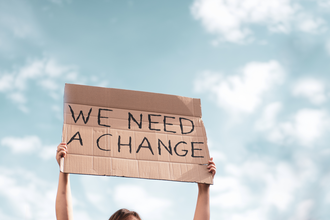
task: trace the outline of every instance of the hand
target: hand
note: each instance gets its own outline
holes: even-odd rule
[[[212,156],[208,162],[208,167],[207,165],[208,170],[212,175],[212,177],[213,179],[216,173],[216,166],[214,162]],[[199,189],[203,191],[208,189],[210,185],[209,184],[199,183],[198,184]]]
[[[60,143],[57,148],[56,157],[56,159],[59,165],[60,165],[60,160],[61,158],[66,156],[67,152],[67,147],[66,143]]]
[[[213,158],[212,156],[208,162],[208,167],[207,167],[209,172],[212,174],[212,177],[213,179],[216,173],[216,166],[213,160]]]

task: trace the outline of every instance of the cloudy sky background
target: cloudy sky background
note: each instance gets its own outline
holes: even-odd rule
[[[130,1],[24,0],[0,0],[0,99],[1,105],[0,150],[0,220],[29,219],[38,220],[55,219],[54,207],[58,176],[58,166],[55,160],[55,149],[61,139],[63,116],[63,92],[65,83],[72,83],[162,93],[201,98],[203,118],[207,131],[210,151],[216,162],[218,170],[214,184],[211,188],[211,220],[276,220],[280,219],[297,220],[328,220],[330,215],[330,150],[329,146],[330,116],[329,108],[330,90],[330,0],[194,0],[166,1],[154,0]],[[145,220],[192,219],[197,195],[197,184],[124,178],[71,175],[75,219],[87,220],[108,218],[117,209],[124,207],[138,211]]]

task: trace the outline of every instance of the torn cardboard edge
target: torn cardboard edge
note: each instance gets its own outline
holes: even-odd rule
[[[200,141],[195,142],[203,144],[198,151],[203,151],[203,159],[184,158],[187,154],[188,150],[186,141],[180,140],[180,134],[172,140],[170,136],[165,136],[168,141],[168,148],[171,148],[171,139],[175,145],[174,150],[180,144],[181,154],[168,155],[167,159],[160,155],[155,157],[149,142],[146,138],[140,143],[135,143],[134,152],[119,155],[120,149],[116,154],[112,136],[115,129],[105,131],[102,123],[96,137],[95,132],[91,132],[90,127],[97,128],[100,124],[90,124],[84,119],[84,126],[78,129],[83,133],[76,137],[73,130],[70,134],[64,129],[68,122],[65,113],[68,109],[64,109],[63,142],[68,143],[68,150],[67,157],[60,161],[60,166],[61,172],[97,175],[120,176],[141,178],[204,183],[212,184],[213,180],[211,175],[204,164],[210,159],[209,155],[205,130],[201,117],[201,111],[200,100],[178,96],[135,91],[68,84],[65,84],[65,108],[68,104],[84,106],[88,108],[93,107],[103,107],[113,109],[119,109],[140,112],[151,112],[157,114],[169,114],[173,117],[187,116],[197,118],[200,122],[203,131],[201,136],[193,134],[189,138],[196,138]],[[131,136],[142,132],[138,130],[121,131],[117,129],[118,134],[124,135],[131,141]],[[158,129],[154,129],[149,135],[149,139],[153,139],[164,134],[159,133]],[[78,120],[77,115],[82,114],[82,119],[85,112],[73,114],[74,124],[71,122],[71,126],[76,124]],[[108,146],[109,149],[99,147],[100,137],[108,137],[103,140],[103,146]],[[149,116],[149,129],[156,124],[154,121],[150,122]],[[98,120],[108,118],[105,115],[99,116]],[[182,131],[181,138],[187,138],[186,134]],[[192,142],[192,156],[193,158],[194,151],[194,147]],[[83,146],[82,138],[88,143]],[[138,151],[143,148],[145,151]],[[158,161],[158,157],[163,159]],[[113,157],[115,153],[117,156]]]
[[[111,108],[126,109],[131,110],[164,113],[179,115],[200,117],[202,116],[200,99],[191,98],[179,96],[155,93],[120,89],[89,86],[85,86],[74,84],[65,84],[65,93],[64,102],[66,103],[90,105],[91,106],[99,106]]]
[[[186,182],[196,182],[200,183],[213,184],[213,178],[207,171],[207,166],[203,164],[170,163],[157,161],[150,161],[134,160],[118,158],[94,157],[89,157],[81,155],[70,155],[68,154],[64,164],[61,160],[61,172],[68,173],[92,175],[126,177],[147,179],[164,180]],[[78,167],[77,164],[81,164]]]

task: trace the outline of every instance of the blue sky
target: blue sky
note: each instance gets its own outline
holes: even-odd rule
[[[330,0],[287,0],[269,1],[255,0],[125,1],[29,0],[0,1],[0,99],[1,105],[0,150],[0,219],[8,220],[25,219],[55,219],[54,207],[58,176],[58,166],[55,159],[55,149],[61,139],[63,119],[63,92],[65,83],[72,83],[171,94],[202,99],[203,120],[206,126],[210,151],[215,160],[218,169],[214,184],[211,188],[211,219],[242,220],[305,220],[309,219],[328,220],[330,215],[330,151],[329,147],[330,115],[329,109],[330,89],[329,71],[330,67]],[[107,219],[117,209],[124,207],[138,211],[144,220],[159,219],[193,219],[197,190],[197,184],[124,178],[71,175],[71,182],[75,220]]]

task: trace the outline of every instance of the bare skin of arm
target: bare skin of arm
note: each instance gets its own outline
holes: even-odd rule
[[[64,173],[60,172],[59,177],[58,189],[56,199],[56,204],[55,206],[56,210],[56,214],[57,220],[73,220],[73,216],[72,201],[70,185],[69,174]],[[56,159],[59,165],[61,157],[65,157],[66,156],[67,148],[66,143],[61,143],[57,148],[57,149]]]
[[[64,173],[60,172],[59,177],[58,189],[56,199],[56,214],[57,220],[73,220],[73,213],[71,192],[70,185],[69,174]],[[209,190],[210,184],[202,184],[198,183],[198,195],[196,207],[195,211],[194,220],[210,220],[210,209],[209,194]],[[56,159],[59,165],[61,157],[66,157],[67,147],[66,143],[61,143],[57,148]],[[208,165],[208,169],[211,174],[213,178],[216,172],[216,167],[214,161],[213,163],[213,158],[211,158]]]
[[[207,184],[198,183],[198,195],[196,207],[195,211],[194,220],[210,220],[210,201],[209,190],[210,186],[211,185]],[[208,169],[211,174],[213,179],[216,172],[216,167],[212,157],[209,161],[208,165]]]

